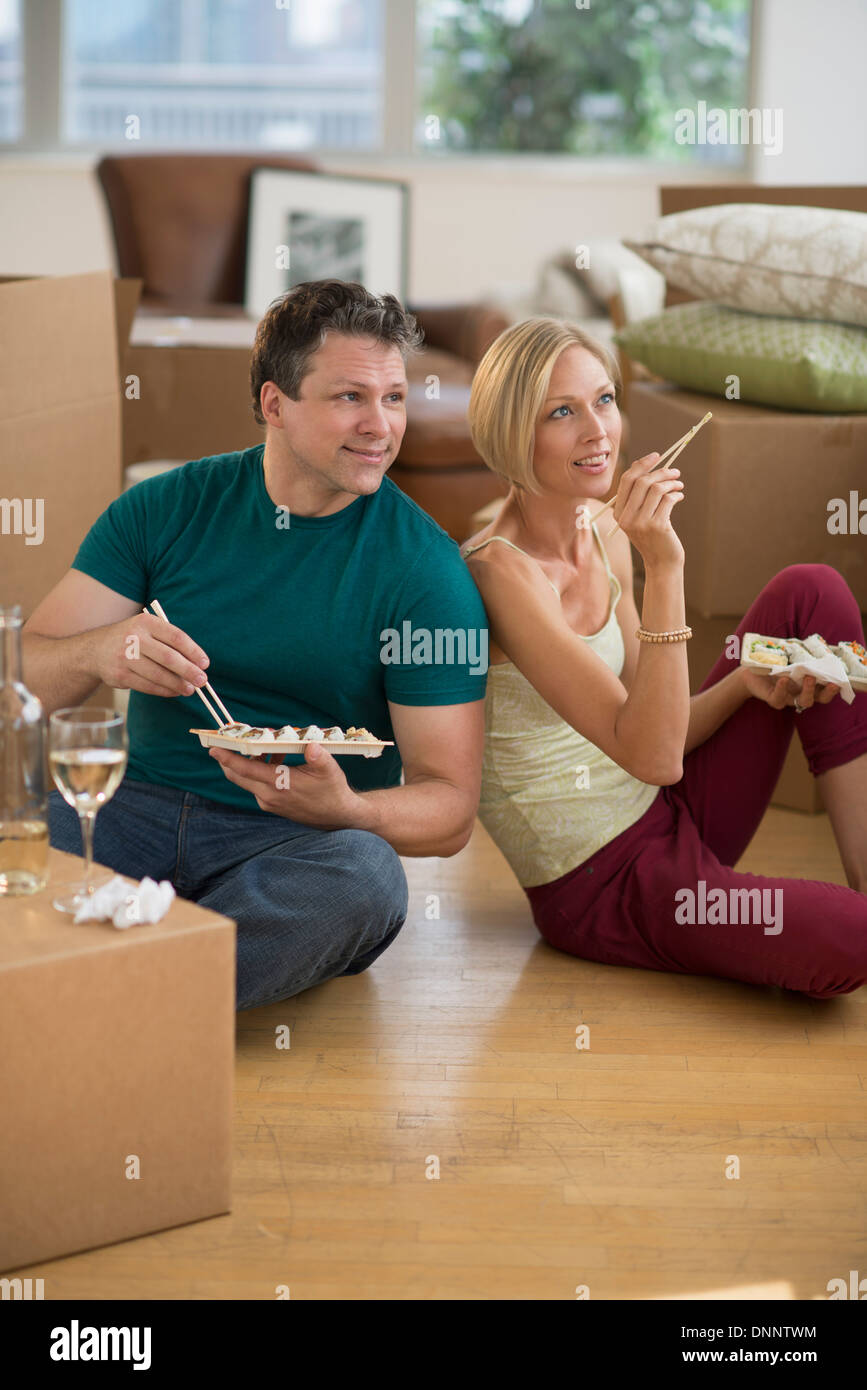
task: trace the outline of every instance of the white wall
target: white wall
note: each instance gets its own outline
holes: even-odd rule
[[[407,179],[411,186],[410,300],[465,301],[478,298],[489,287],[533,285],[539,265],[550,255],[595,239],[631,235],[658,215],[658,178],[644,172],[630,175],[555,172],[541,163],[531,170],[492,161],[481,166],[440,164],[419,168],[417,163],[382,165],[368,171]],[[349,164],[329,161],[325,167],[347,170]]]
[[[532,285],[539,264],[548,255],[600,237],[618,238],[640,232],[658,213],[658,185],[672,175],[644,170],[636,173],[572,171],[540,161],[522,169],[507,161],[445,165],[414,160],[354,160],[348,156],[319,161],[325,170],[406,178],[411,188],[409,299],[438,302],[475,300],[488,287]],[[115,266],[114,251],[102,195],[89,160],[47,156],[41,159],[8,157],[0,165],[0,274],[69,274]],[[673,181],[685,181],[679,171]]]
[[[100,191],[87,163],[76,159],[7,156],[0,165],[0,275],[63,275],[115,267],[113,242]]]
[[[487,288],[532,285],[539,264],[547,255],[596,238],[635,235],[657,214],[659,183],[690,181],[687,174],[640,165],[626,170],[542,160],[526,164],[505,159],[476,162],[343,158],[322,159],[323,169],[397,176],[410,181],[412,202],[409,297],[417,302],[477,299]],[[783,109],[783,149],[777,157],[753,152],[753,177],[760,183],[867,183],[867,72],[867,0],[758,0],[752,105]],[[113,249],[101,195],[89,162],[78,157],[6,157],[0,164],[0,274],[64,274],[115,266]],[[725,181],[718,175],[700,174],[714,182]]]
[[[755,51],[756,106],[783,110],[783,140],[780,155],[755,155],[754,172],[756,182],[779,184],[867,184],[867,0],[757,0]]]

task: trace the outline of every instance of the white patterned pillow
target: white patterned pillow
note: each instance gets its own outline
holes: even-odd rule
[[[626,241],[626,245],[663,273],[670,284],[700,299],[709,299],[732,307],[778,316],[824,320],[867,326],[867,214],[814,207],[736,203],[697,208],[658,219],[642,242]]]

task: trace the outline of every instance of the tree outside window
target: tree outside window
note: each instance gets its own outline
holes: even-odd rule
[[[418,0],[419,88],[418,148],[433,151],[557,153],[589,157],[640,157],[687,162],[701,160],[737,166],[743,161],[743,147],[721,144],[685,145],[674,142],[675,112],[704,101],[708,108],[739,109],[747,106],[751,0],[590,0],[584,9],[571,0]]]

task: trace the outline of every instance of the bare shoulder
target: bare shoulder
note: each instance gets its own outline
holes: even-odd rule
[[[531,556],[506,545],[495,542],[465,558],[465,562],[491,613],[497,613],[503,623],[509,611],[526,611],[528,603],[534,608],[538,599],[546,608],[553,607],[559,612],[559,601],[540,566]]]
[[[510,574],[514,568],[510,563],[511,559],[519,561],[523,558],[508,546],[495,542],[464,557],[467,565],[475,575],[482,574]],[[472,546],[480,545],[484,541],[493,539],[493,529],[489,526],[461,546],[462,551]]]
[[[489,523],[469,538],[461,542],[459,547],[462,554],[468,549],[479,544],[493,534],[493,525]]]
[[[470,537],[460,543],[460,550],[462,554],[467,548],[478,545],[497,534],[508,536],[509,529],[508,500],[501,497],[496,512],[479,530]],[[497,549],[502,547],[486,547],[483,553],[487,553],[490,548]],[[490,515],[490,508],[485,509]]]

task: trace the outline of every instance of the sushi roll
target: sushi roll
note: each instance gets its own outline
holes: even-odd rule
[[[804,639],[803,644],[807,649],[811,655],[820,659],[835,655],[828,643],[818,634],[814,634]]]
[[[850,674],[862,679],[867,679],[867,649],[856,640],[838,643],[834,650],[839,656]]]
[[[364,728],[358,728],[352,726],[347,730],[346,737],[347,741],[377,742],[373,735]]]
[[[287,725],[280,728],[277,732],[277,739],[280,741],[300,741],[300,732],[295,726]]]
[[[788,651],[790,664],[810,659],[811,654],[808,649],[800,639],[786,639],[786,647]]]
[[[325,741],[345,741],[345,736],[343,730],[338,726],[332,726],[324,731]]]
[[[299,741],[323,741],[325,737],[324,731],[318,726],[311,724],[310,726],[299,728],[298,733]]]
[[[248,724],[240,722],[235,722],[221,727],[218,732],[222,735],[226,735],[236,737],[240,737],[252,728]]]
[[[789,664],[789,655],[785,641],[761,636],[754,636],[748,645],[747,658],[752,661],[769,666],[784,666]]]
[[[275,734],[273,729],[269,728],[260,728],[252,727],[237,736],[241,739],[252,741],[269,742],[275,741]]]

